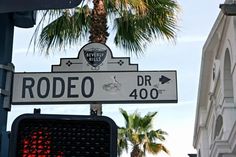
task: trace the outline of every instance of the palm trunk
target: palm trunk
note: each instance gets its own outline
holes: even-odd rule
[[[89,41],[92,42],[102,43],[105,44],[109,35],[110,34],[106,31],[108,30],[107,23],[107,13],[105,9],[104,2],[105,4],[104,0],[93,0],[94,7],[92,11],[92,20],[90,30],[90,34]],[[90,114],[93,115],[102,115],[102,104],[90,104]]]
[[[94,7],[92,11],[92,20],[90,30],[90,36],[89,38],[90,42],[105,43],[106,43],[107,39],[109,35],[110,34],[106,31],[108,30],[107,23],[107,13],[105,9],[104,2],[105,4],[104,0],[93,0]]]
[[[142,153],[138,145],[135,145],[133,148],[133,149],[131,153],[131,157],[142,157]]]

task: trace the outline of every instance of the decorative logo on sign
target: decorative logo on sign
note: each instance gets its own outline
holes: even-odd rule
[[[130,64],[130,58],[128,57],[113,57],[112,53],[110,49],[107,45],[100,43],[93,43],[93,42],[85,45],[79,50],[78,57],[76,58],[65,58],[61,59],[60,65],[53,65],[52,67],[52,71],[55,72],[59,71],[68,72],[68,71],[72,72],[84,71],[82,72],[107,71],[138,71],[138,65],[136,64]]]
[[[88,48],[90,49],[85,49],[84,52],[84,56],[88,63],[90,65],[96,68],[98,66],[103,62],[106,56],[107,52],[107,50],[106,49],[96,48]]]
[[[116,76],[113,76],[112,78],[112,82],[108,83],[103,85],[103,90],[104,90],[111,93],[115,93],[119,91],[120,91],[120,89],[122,85],[117,79]]]

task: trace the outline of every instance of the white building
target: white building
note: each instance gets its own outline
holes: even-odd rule
[[[214,25],[203,48],[202,56],[201,71],[199,83],[197,107],[196,112],[194,133],[193,146],[197,149],[198,157],[236,157],[236,16],[226,16],[221,11]],[[231,2],[227,1],[225,2],[229,3]]]

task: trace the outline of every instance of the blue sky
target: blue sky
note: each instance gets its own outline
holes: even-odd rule
[[[221,0],[203,0],[193,1],[179,0],[182,9],[179,18],[179,29],[177,42],[175,44],[164,42],[160,40],[153,41],[153,43],[147,46],[144,56],[138,58],[134,57],[131,57],[131,63],[135,64],[139,64],[139,70],[177,70],[178,86],[178,104],[109,104],[103,105],[103,115],[110,117],[120,126],[124,125],[123,120],[119,112],[119,108],[123,108],[129,112],[133,112],[137,109],[143,115],[150,111],[158,111],[158,115],[154,122],[154,128],[156,129],[161,128],[169,133],[167,137],[166,145],[169,149],[171,153],[171,157],[187,157],[187,153],[196,153],[192,146],[193,133],[199,77],[201,58],[202,48],[218,14],[220,12],[219,5],[225,1]],[[55,51],[53,55],[46,56],[41,52],[27,52],[27,50],[33,29],[22,29],[16,28],[15,30],[13,54],[13,61],[16,71],[20,72],[24,71],[29,72],[50,71],[52,64],[59,64],[61,58],[66,58],[77,57],[79,49],[84,45],[82,44],[75,48],[69,49],[64,52],[59,52]],[[29,105],[27,106],[12,106],[11,112],[9,112],[8,129],[10,129],[10,126],[14,118],[23,113],[32,113],[33,108],[41,108],[43,113],[74,114],[84,115],[89,114],[89,105],[58,105],[50,106],[46,105],[42,106]],[[122,50],[115,48],[111,42],[106,43],[111,49],[115,57],[122,56],[126,56]],[[166,154],[160,154],[160,157],[166,157]],[[124,154],[123,157],[129,156],[130,155]]]

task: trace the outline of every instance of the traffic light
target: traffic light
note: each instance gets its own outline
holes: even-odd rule
[[[23,114],[16,119],[13,123],[10,138],[10,142],[9,157],[117,157],[117,127],[113,120],[107,117],[101,116],[87,116],[65,115],[56,115],[34,114]]]
[[[16,26],[22,28],[29,28],[33,27],[36,23],[36,11],[25,11],[23,12],[14,12],[13,15],[13,20],[14,26]]]

